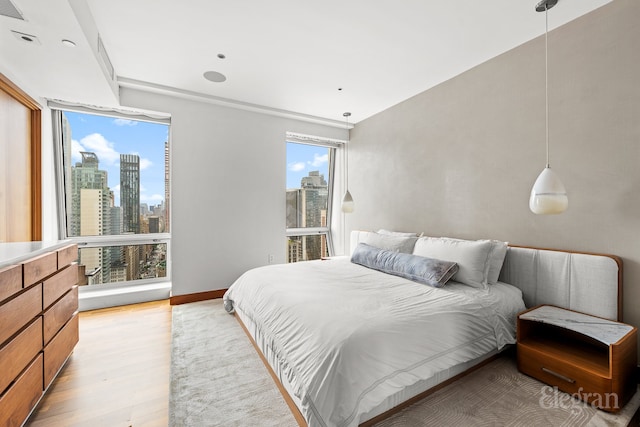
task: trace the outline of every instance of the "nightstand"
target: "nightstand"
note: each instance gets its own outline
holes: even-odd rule
[[[518,369],[522,372],[586,402],[610,412],[616,412],[624,406],[636,390],[637,342],[637,329],[629,325],[549,305],[541,305],[519,314],[517,321],[517,355]]]

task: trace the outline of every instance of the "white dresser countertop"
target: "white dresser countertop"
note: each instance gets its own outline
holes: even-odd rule
[[[53,250],[58,249],[72,243],[71,240],[57,240],[53,241],[44,241],[22,242],[0,243],[0,269],[10,265],[16,264],[28,259]]]

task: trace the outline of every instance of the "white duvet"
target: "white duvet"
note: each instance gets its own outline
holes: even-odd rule
[[[362,422],[361,417],[388,397],[417,382],[458,364],[472,360],[515,341],[515,317],[524,307],[520,289],[500,283],[481,290],[450,281],[444,288],[434,288],[353,264],[345,258],[267,266],[251,270],[242,275],[223,296],[227,310],[237,308],[254,323],[265,343],[271,347],[280,365],[275,371],[285,376],[300,404],[300,409],[310,426],[355,426]]]

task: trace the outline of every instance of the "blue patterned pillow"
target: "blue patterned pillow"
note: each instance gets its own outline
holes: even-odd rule
[[[363,243],[359,243],[352,254],[351,262],[389,274],[395,275],[435,287],[443,287],[447,282],[458,270],[458,265],[454,262],[440,260],[404,253],[377,248]]]

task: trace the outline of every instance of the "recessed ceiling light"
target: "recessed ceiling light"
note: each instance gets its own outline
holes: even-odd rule
[[[214,71],[208,71],[204,73],[204,77],[208,80],[214,82],[223,82],[226,80],[226,76],[218,72]]]
[[[27,34],[12,30],[11,31],[15,37],[19,40],[26,42],[26,43],[41,44],[37,36]]]
[[[76,43],[72,41],[67,39],[63,39],[61,42],[64,46],[71,47],[76,47]]]

